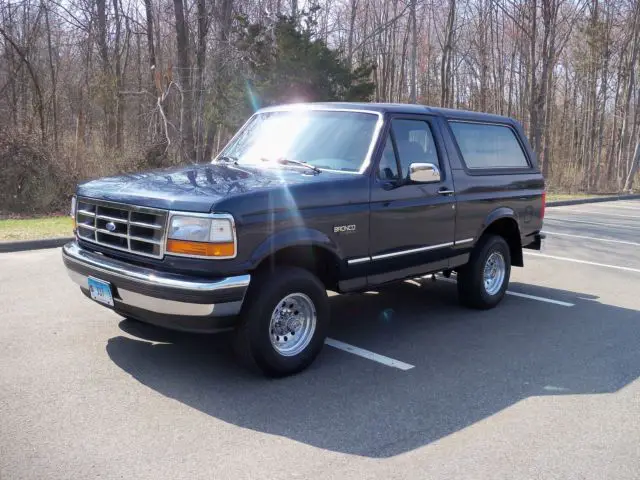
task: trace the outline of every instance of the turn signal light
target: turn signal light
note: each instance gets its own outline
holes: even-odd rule
[[[543,220],[544,218],[546,206],[546,191],[543,191],[542,196],[542,205],[540,215],[540,219]]]
[[[235,253],[235,247],[234,243],[212,243],[167,239],[166,251],[170,253],[174,253],[186,255],[190,255],[212,257],[232,257]]]

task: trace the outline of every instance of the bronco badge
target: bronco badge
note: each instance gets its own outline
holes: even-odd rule
[[[355,223],[350,225],[346,225],[334,226],[334,230],[333,228],[334,233],[353,233],[356,231],[356,227]]]

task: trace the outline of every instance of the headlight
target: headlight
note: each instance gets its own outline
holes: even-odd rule
[[[229,215],[219,216],[193,216],[176,214],[171,217],[167,237],[166,252],[172,254],[205,257],[230,258],[235,257],[236,249],[235,234],[233,220]]]

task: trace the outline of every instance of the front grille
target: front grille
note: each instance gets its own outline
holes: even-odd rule
[[[77,234],[79,238],[114,249],[156,258],[162,258],[164,251],[165,232],[168,213],[167,211],[116,203],[78,198],[76,209]]]

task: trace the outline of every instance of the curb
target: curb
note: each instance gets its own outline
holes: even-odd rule
[[[57,248],[62,246],[68,242],[74,240],[74,237],[64,237],[60,238],[10,242],[0,242],[0,253],[24,251],[40,249]],[[632,194],[628,195],[618,195],[603,197],[599,197],[571,200],[566,200],[547,202],[546,207],[564,206],[581,204],[605,202],[610,201],[640,199],[640,194]]]
[[[627,195],[620,195],[601,197],[586,198],[582,199],[570,200],[563,200],[547,202],[546,205],[548,207],[561,206],[603,202],[623,200],[627,200],[640,199],[640,194],[631,194]]]
[[[62,246],[68,242],[74,240],[74,237],[64,237],[60,238],[22,241],[8,242],[0,242],[0,253],[5,253],[40,249],[57,248]]]

